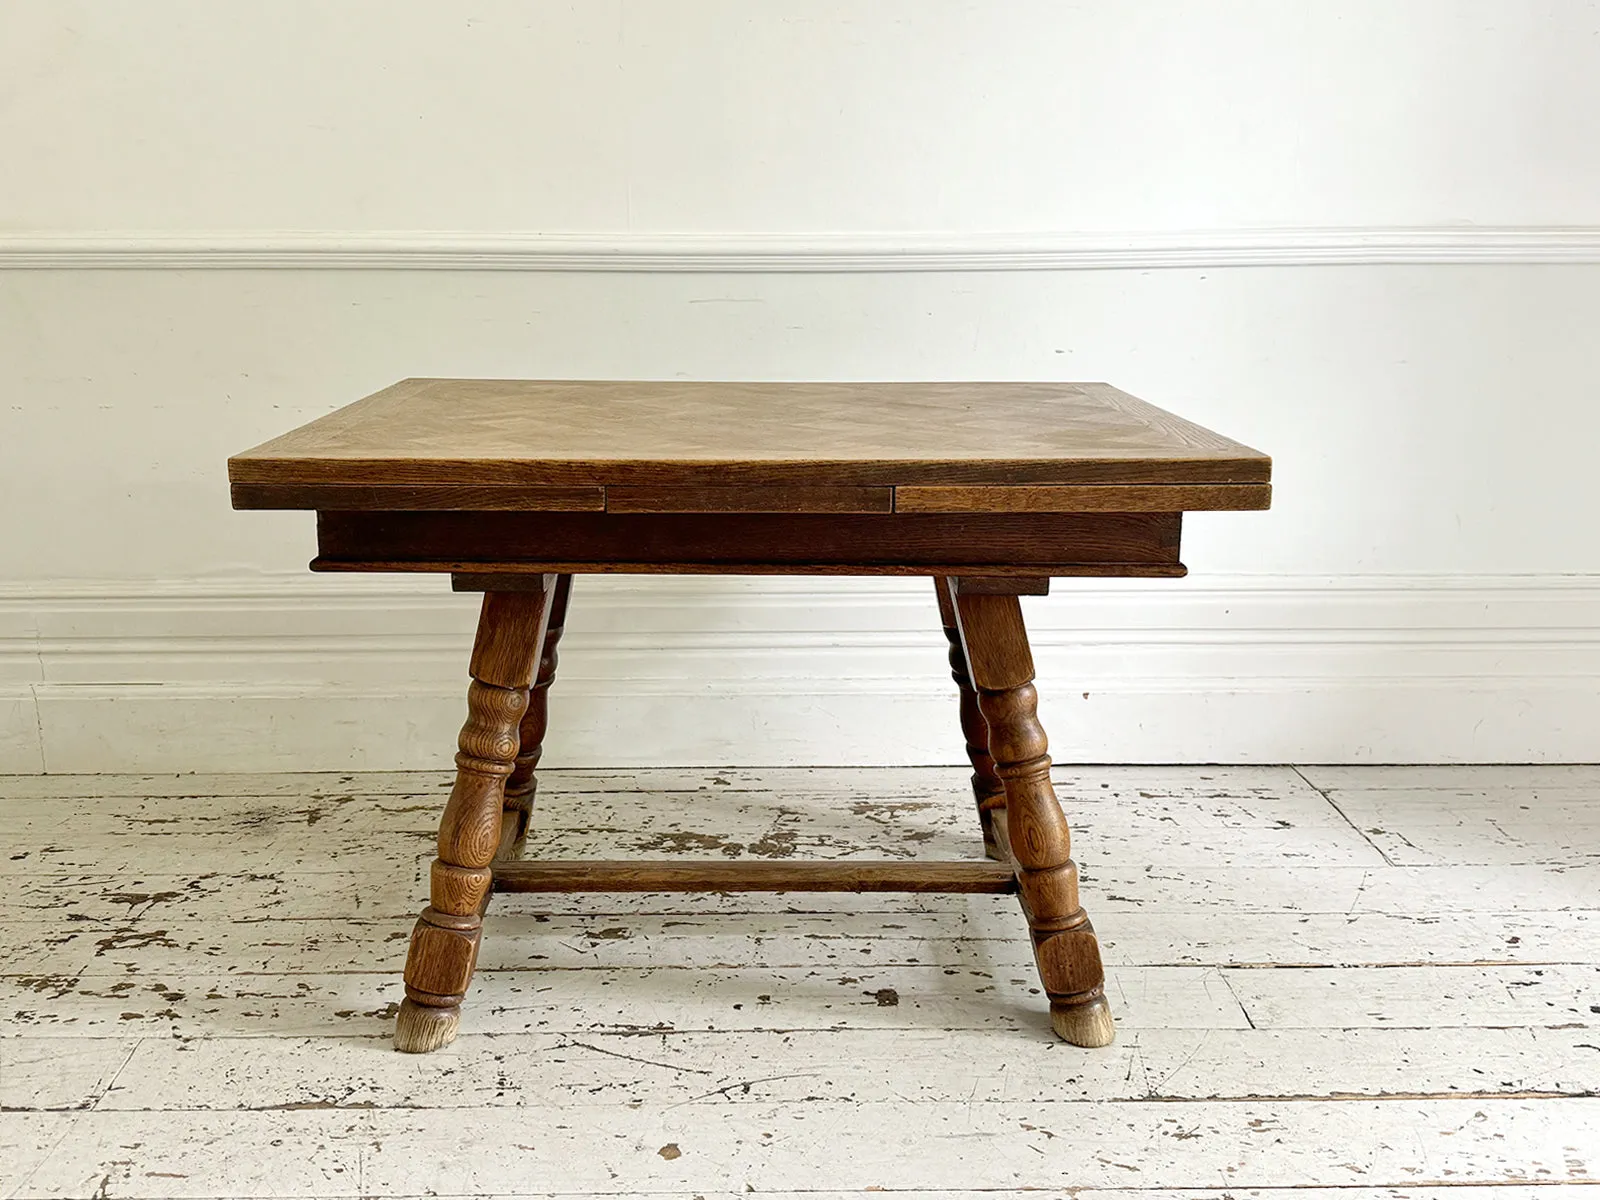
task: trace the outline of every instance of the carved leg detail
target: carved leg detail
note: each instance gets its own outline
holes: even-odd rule
[[[989,736],[987,723],[979,708],[978,698],[972,684],[949,583],[945,577],[935,577],[934,582],[944,632],[949,644],[948,658],[952,677],[959,689],[959,720],[965,738],[967,755],[973,767],[971,779],[986,855],[992,859],[1005,862],[1008,853],[1003,844],[1005,794],[1003,780],[996,774],[988,746]]]
[[[496,859],[522,859],[537,786],[536,771],[542,752],[542,745],[548,726],[548,692],[554,680],[558,664],[558,644],[562,635],[573,576],[564,574],[558,577],[552,595],[547,626],[535,679],[530,692],[528,707],[520,725],[520,748],[513,771],[506,781],[501,841]]]
[[[1050,782],[1047,738],[1037,718],[1037,694],[1032,683],[1034,670],[1018,600],[1015,596],[958,594],[953,597],[979,709],[986,720],[995,773],[1003,782],[1005,797],[1003,828],[1016,869],[1021,902],[1031,930],[1040,978],[1050,999],[1052,1026],[1061,1038],[1081,1046],[1107,1046],[1114,1035],[1098,941],[1078,898],[1077,869],[1070,856],[1070,831]]]
[[[427,1052],[453,1041],[477,956],[483,916],[492,883],[491,865],[500,844],[505,781],[514,769],[519,745],[519,726],[525,712],[536,663],[545,635],[555,577],[546,575],[546,587],[537,591],[485,593],[472,660],[467,719],[460,734],[456,781],[444,811],[438,837],[438,856],[431,869],[430,900],[413,930],[405,972],[405,994],[396,1026],[395,1045],[404,1052]]]

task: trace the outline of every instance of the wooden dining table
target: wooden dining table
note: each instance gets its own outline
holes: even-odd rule
[[[1053,577],[1179,577],[1183,512],[1268,508],[1270,458],[1101,382],[701,382],[406,379],[228,460],[234,507],[317,511],[316,571],[448,573],[456,590],[483,593],[452,790],[443,808],[429,894],[410,941],[394,1044],[403,1051],[430,1052],[455,1038],[479,949],[484,911],[492,892],[875,891],[1011,893],[1019,895],[1055,1034],[1079,1046],[1105,1046],[1115,1036],[1098,941],[1080,898],[1067,821],[1054,793],[1019,596],[1046,595]],[[930,576],[955,681],[984,855],[953,861],[558,861],[524,856],[549,699],[573,576],[590,572]]]

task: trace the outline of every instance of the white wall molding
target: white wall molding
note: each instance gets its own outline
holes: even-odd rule
[[[890,233],[563,233],[424,231],[77,231],[0,233],[0,269],[110,269],[491,270],[564,272],[761,273],[1082,270],[1351,265],[1600,264],[1600,227],[1446,227],[1432,228],[1292,228],[1148,232]]]
[[[1056,757],[1082,761],[1572,761],[1600,759],[1600,577],[1554,576],[1307,578],[1234,576],[1173,583],[1062,581],[1050,599],[1027,602]],[[0,771],[347,769],[446,765],[459,717],[474,598],[450,595],[440,580],[282,578],[162,584],[96,583],[0,589]],[[959,752],[940,632],[923,581],[684,579],[582,579],[565,643],[550,745],[551,761],[569,765],[950,762]]]

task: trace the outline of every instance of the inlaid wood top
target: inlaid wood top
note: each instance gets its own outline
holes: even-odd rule
[[[632,511],[650,511],[655,489],[697,488],[697,511],[738,511],[743,488],[812,489],[791,511],[893,511],[895,487],[920,485],[924,494],[909,501],[923,511],[988,510],[984,490],[1012,485],[1079,485],[1034,487],[1027,508],[1055,511],[1093,510],[1099,493],[1081,485],[1207,485],[1210,502],[1192,503],[1143,487],[1142,511],[1263,507],[1271,461],[1266,455],[1100,383],[716,383],[408,379],[235,457],[228,463],[239,507],[443,507],[604,509],[607,487]],[[540,489],[542,498],[518,502],[511,497]]]

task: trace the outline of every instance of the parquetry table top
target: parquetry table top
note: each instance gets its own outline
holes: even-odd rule
[[[236,501],[247,507],[286,507],[252,486],[631,486],[658,487],[750,485],[822,486],[1144,484],[1261,485],[1271,477],[1268,456],[1101,383],[748,383],[407,379],[229,460]],[[1262,507],[1246,498],[1260,487],[1240,491],[1237,503],[1217,502],[1189,507]]]

